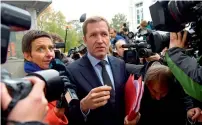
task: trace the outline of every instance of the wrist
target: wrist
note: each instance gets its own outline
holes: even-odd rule
[[[83,113],[84,112],[85,113],[89,111],[89,109],[85,104],[85,102],[83,98],[80,102],[80,106]]]
[[[157,57],[157,61],[159,61],[161,58],[159,54]]]
[[[197,121],[193,121],[187,114],[187,119],[190,124],[195,124],[196,122]]]

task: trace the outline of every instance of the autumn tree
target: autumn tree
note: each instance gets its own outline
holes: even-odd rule
[[[82,37],[80,31],[81,33],[81,28],[78,24],[77,22],[67,22],[65,17],[61,11],[56,12],[56,11],[50,6],[43,11],[38,17],[37,21],[38,27],[39,30],[43,30],[50,33],[55,33],[57,34],[65,40],[65,36],[67,35],[66,44],[66,51],[68,51],[70,49],[79,45]],[[67,29],[66,30],[67,25],[71,25],[71,27]]]
[[[127,20],[127,16],[123,14],[119,13],[117,14],[115,14],[111,21],[110,26],[111,27],[118,31],[119,31],[121,26],[122,26],[123,23],[126,23],[128,26],[129,22]]]

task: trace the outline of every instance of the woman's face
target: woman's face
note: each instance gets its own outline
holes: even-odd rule
[[[36,39],[30,44],[32,44],[31,53],[29,54],[25,52],[25,54],[24,52],[25,59],[36,64],[41,68],[44,69],[48,69],[49,67],[50,62],[54,57],[55,59],[54,46],[54,45],[51,39],[47,37],[41,37]]]

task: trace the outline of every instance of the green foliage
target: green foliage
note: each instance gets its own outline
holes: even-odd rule
[[[127,19],[126,15],[119,13],[117,14],[115,14],[111,21],[110,26],[111,27],[115,29],[116,31],[120,31],[120,29],[123,23],[126,23],[128,26],[129,22],[128,23]]]
[[[66,52],[70,49],[74,47],[79,45],[80,42],[82,37],[81,34],[81,25],[80,27],[79,22],[71,21],[72,22],[67,22],[65,17],[62,12],[58,11],[57,13],[55,10],[54,11],[50,5],[49,7],[44,10],[38,17],[37,22],[38,28],[39,30],[43,30],[47,32],[59,34],[57,35],[61,36],[65,41],[66,30],[66,26],[71,25],[71,29],[70,27],[67,31],[66,50]]]
[[[66,53],[68,50],[77,46],[79,46],[80,43],[79,42],[80,40],[77,33],[74,29],[69,29],[68,31],[67,29],[67,34],[66,47],[66,51],[65,49]]]

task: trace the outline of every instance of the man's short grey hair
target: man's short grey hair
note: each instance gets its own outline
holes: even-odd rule
[[[173,82],[174,78],[173,74],[172,73],[169,68],[170,67],[168,67],[164,65],[162,65],[158,63],[154,64],[152,64],[151,67],[150,66],[146,73],[144,81],[146,85],[147,84],[150,82],[154,82],[162,84],[163,82],[163,84]]]
[[[126,41],[123,39],[118,40],[115,44],[116,49],[118,45],[122,45],[126,44]]]

